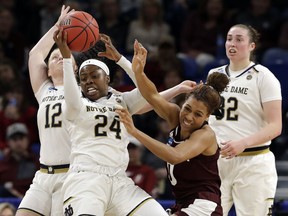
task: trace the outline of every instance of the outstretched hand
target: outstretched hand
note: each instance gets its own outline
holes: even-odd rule
[[[70,6],[67,6],[67,8],[64,4],[63,6],[62,4],[61,13],[56,23],[56,26],[60,27],[59,26],[60,24],[63,19],[66,15],[71,13],[75,11],[73,8],[70,12],[69,9],[70,11]]]
[[[132,137],[134,133],[137,132],[137,129],[135,128],[131,114],[129,113],[127,109],[116,107],[115,110],[115,112],[119,115],[120,119],[120,120],[124,125],[128,133],[132,135]]]
[[[67,32],[63,31],[63,28],[61,27],[59,27],[57,31],[54,32],[53,38],[59,49],[61,53],[63,58],[70,58],[71,56],[71,52],[67,44]]]
[[[134,55],[132,61],[132,69],[134,72],[135,73],[140,73],[144,71],[145,63],[146,65],[147,54],[147,50],[143,47],[141,43],[140,43],[136,40],[135,39],[134,46]]]
[[[104,42],[106,50],[104,51],[106,52],[99,52],[98,55],[100,57],[105,57],[116,62],[120,61],[121,55],[118,51],[114,46],[109,36],[105,34],[100,34],[100,40]]]

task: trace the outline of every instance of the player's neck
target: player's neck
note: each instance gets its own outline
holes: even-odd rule
[[[243,69],[247,67],[248,67],[248,65],[252,62],[248,59],[249,60],[244,59],[246,60],[235,62],[231,61],[229,65],[229,69],[233,71],[238,71]]]
[[[59,86],[63,86],[64,85],[63,80],[59,79],[53,79],[53,83],[55,87]]]

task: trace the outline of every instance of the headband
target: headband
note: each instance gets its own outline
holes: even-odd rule
[[[80,72],[83,67],[89,65],[94,65],[100,67],[109,77],[109,69],[105,63],[101,61],[94,59],[90,59],[85,61],[81,64],[79,71],[79,75],[80,77]]]

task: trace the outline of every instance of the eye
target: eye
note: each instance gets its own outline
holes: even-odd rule
[[[90,77],[92,77],[92,79],[97,79],[98,77],[98,75],[94,74]]]
[[[190,107],[186,106],[184,108],[185,111],[190,112],[192,111]]]
[[[202,117],[202,114],[200,113],[195,113],[195,116],[198,117]]]
[[[80,79],[80,81],[85,82],[87,80],[87,76],[81,76]]]

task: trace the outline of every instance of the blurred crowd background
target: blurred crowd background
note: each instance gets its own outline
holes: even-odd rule
[[[156,85],[159,91],[172,87],[186,79],[191,79],[196,81],[205,80],[208,72],[211,68],[226,64],[225,47],[226,34],[230,26],[238,23],[249,24],[260,32],[261,38],[256,53],[256,61],[268,67],[278,78],[282,84],[284,125],[282,135],[273,141],[271,148],[275,155],[277,160],[288,160],[287,144],[288,140],[288,112],[288,0],[282,0],[144,0],[13,0],[0,0],[0,197],[16,197],[21,198],[27,189],[39,165],[36,159],[39,155],[39,139],[36,119],[38,105],[34,97],[30,84],[27,63],[29,51],[46,32],[54,25],[58,18],[63,4],[69,5],[76,10],[83,10],[95,17],[99,25],[100,32],[109,35],[117,49],[130,60],[133,54],[133,43],[136,38],[149,50],[147,64],[145,69],[148,76]],[[132,159],[127,172],[133,180],[156,198],[161,199],[172,199],[171,193],[167,185],[165,163],[153,155],[135,140],[131,139],[129,147],[129,152]],[[166,123],[152,111],[145,114],[134,117],[136,126],[143,131],[165,143],[168,132]],[[120,91],[126,91],[135,87],[121,69],[111,63],[112,81],[111,86]],[[183,100],[183,94],[173,100],[180,105]],[[86,57],[97,52],[98,43],[93,52],[81,53]],[[82,58],[78,58],[78,64]]]

